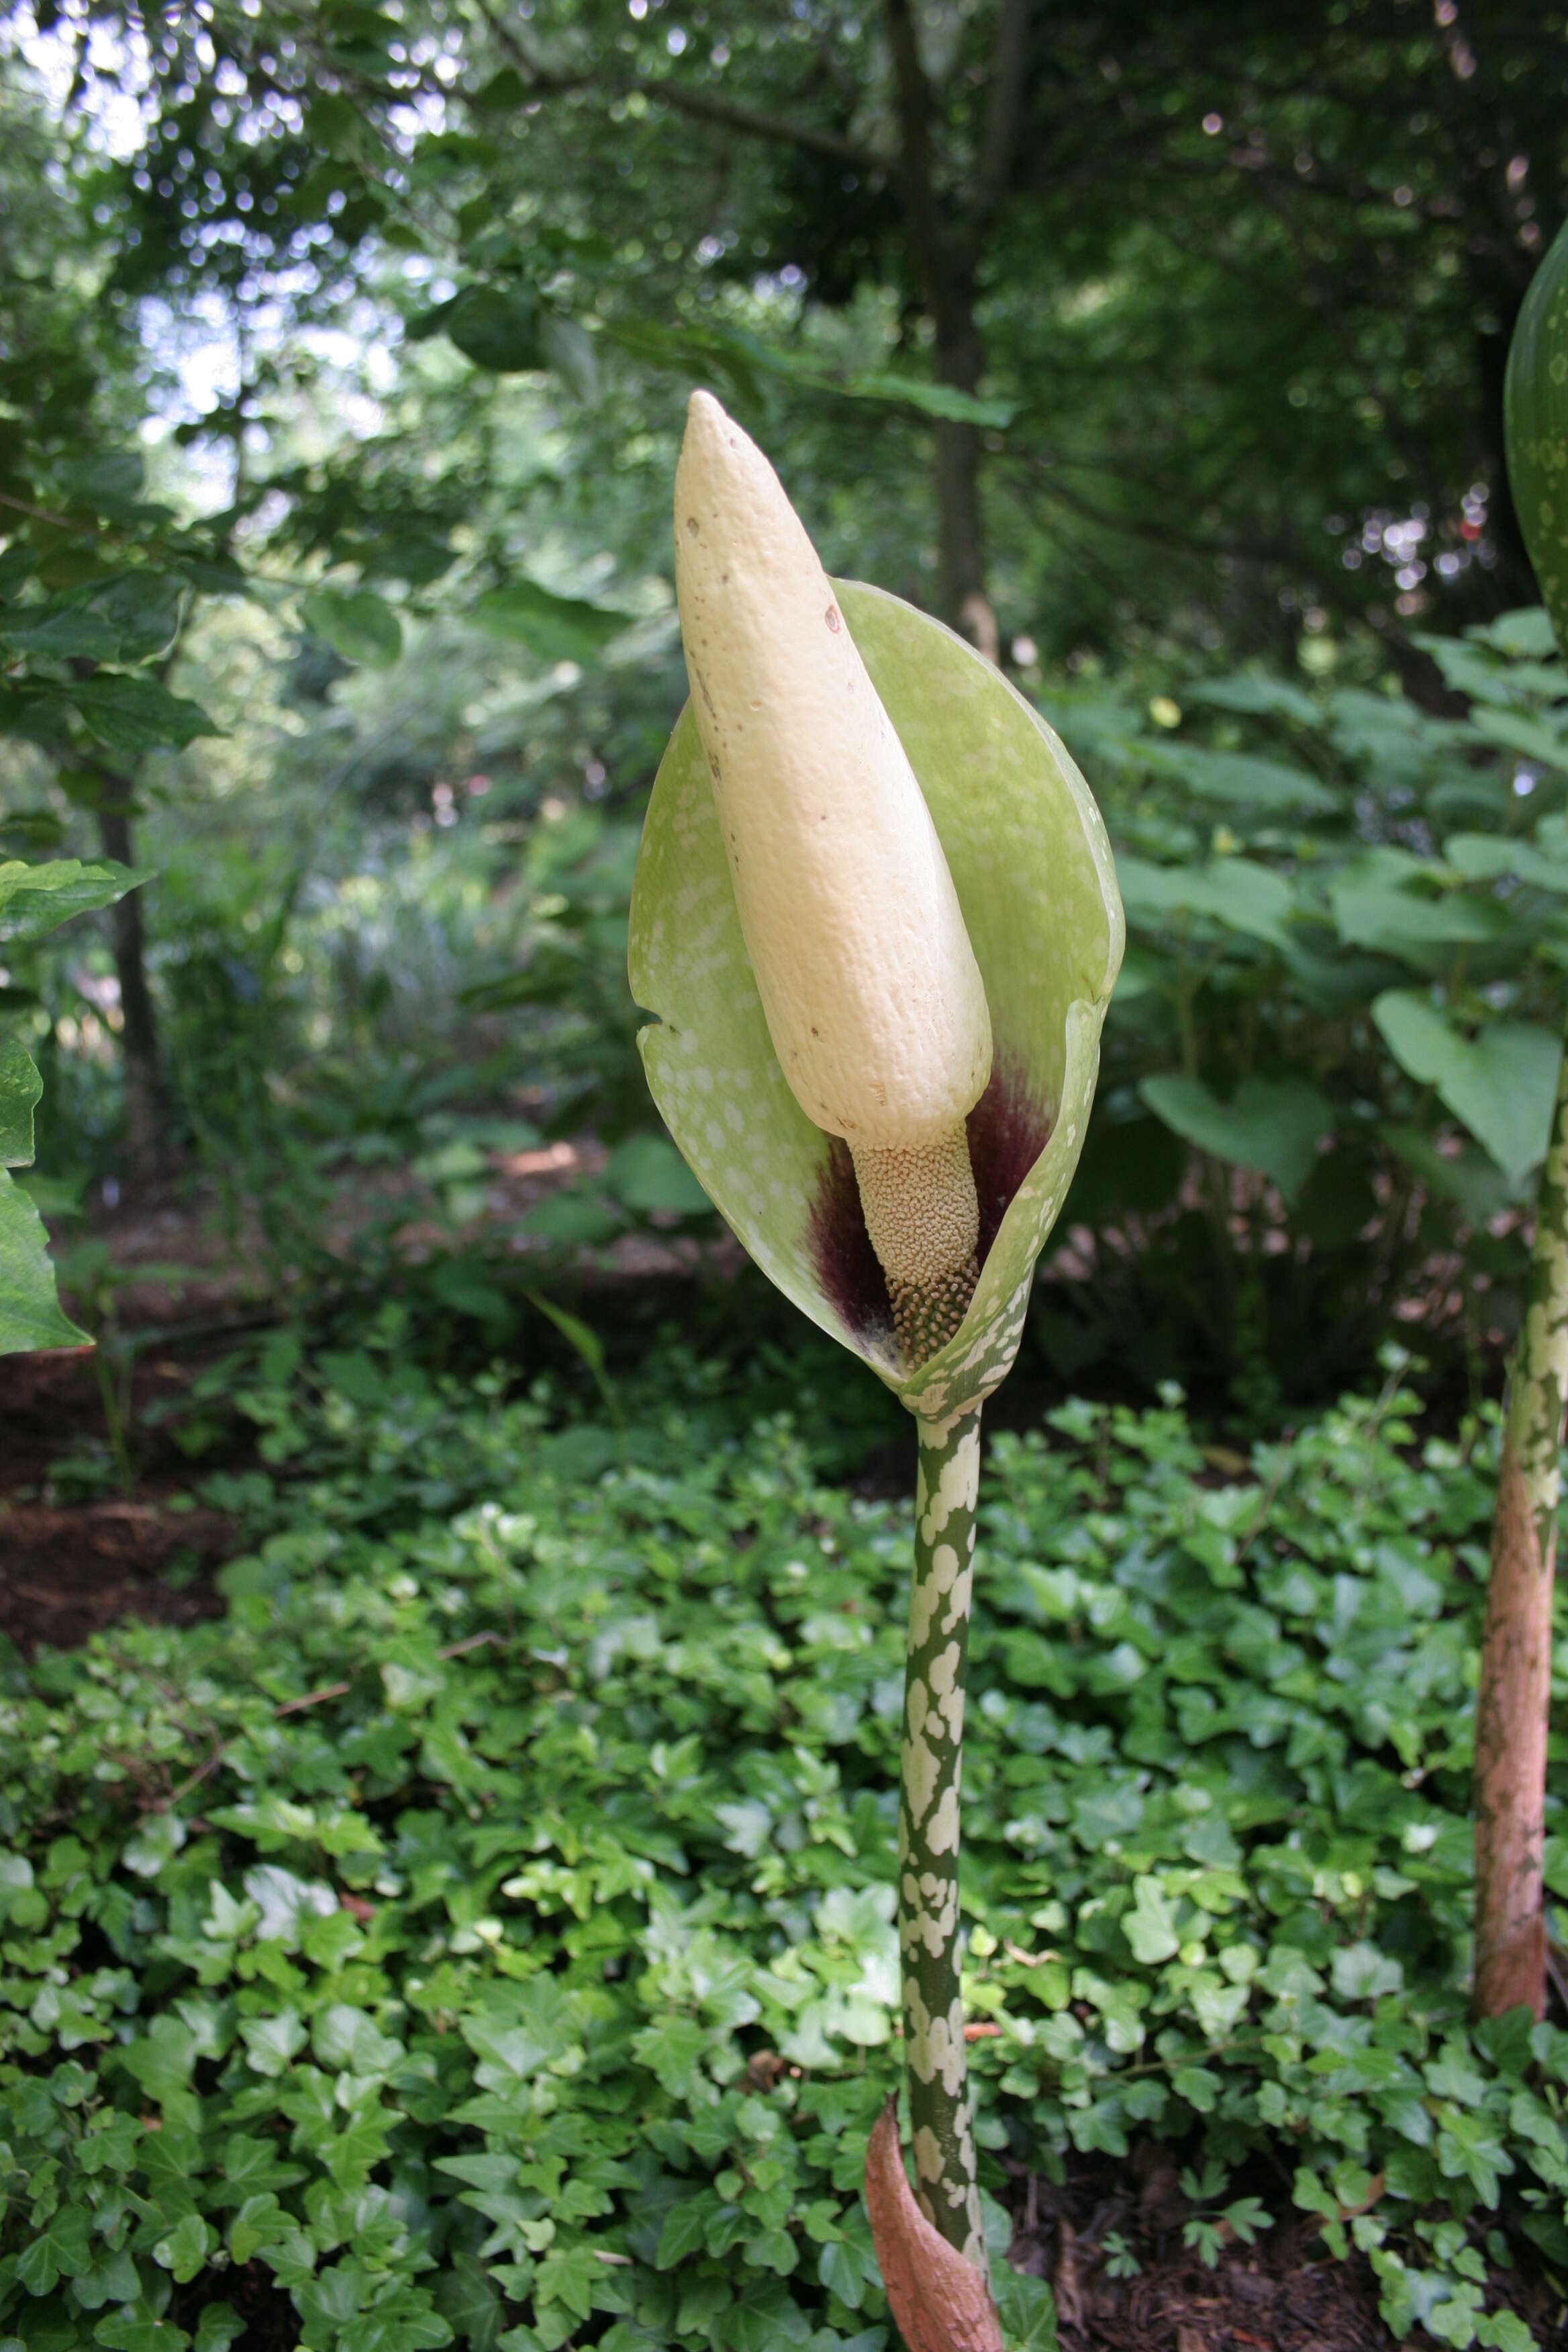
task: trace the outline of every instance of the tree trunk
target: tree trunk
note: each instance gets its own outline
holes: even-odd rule
[[[157,1174],[165,1160],[168,1115],[155,1013],[147,981],[140,891],[130,891],[111,909],[112,950],[120,986],[124,1078],[124,1127],[127,1169],[133,1181],[143,1184]],[[105,779],[105,796],[97,813],[105,856],[127,866],[135,863],[129,809],[132,788],[129,781],[119,776]]]
[[[940,588],[944,615],[992,662],[999,659],[999,630],[986,593],[984,543],[980,493],[981,441],[979,428],[969,423],[939,420],[935,429]],[[984,356],[969,294],[949,295],[947,318],[939,317],[935,367],[939,380],[972,394],[979,388]]]
[[[974,314],[974,252],[945,233],[931,148],[932,96],[920,57],[910,0],[886,0],[886,15],[900,131],[899,177],[911,260],[935,334],[935,371],[939,381],[968,394],[977,391],[984,369],[984,348]],[[998,656],[998,632],[985,589],[984,549],[979,480],[981,448],[979,429],[970,424],[939,419],[934,429],[939,556],[939,597],[943,616],[993,661]],[[1005,127],[1012,118],[1005,109],[996,117]]]
[[[1568,1403],[1568,1057],[1565,1054],[1540,1190],[1525,1315],[1510,1369],[1477,1705],[1474,1795],[1476,1893],[1474,2012],[1488,2017],[1522,2004],[1544,2014],[1546,1959],[1542,1875],[1556,1523],[1565,1407]]]

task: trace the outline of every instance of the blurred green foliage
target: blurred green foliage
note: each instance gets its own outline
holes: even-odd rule
[[[171,5],[155,22],[31,0],[1,60],[0,851],[112,860],[156,877],[98,924],[8,957],[0,1023],[45,1079],[36,1197],[51,1211],[162,1200],[173,1182],[217,1205],[257,1290],[322,1300],[408,1278],[411,1230],[482,1348],[522,1308],[519,1281],[647,1236],[710,1237],[700,1200],[651,1129],[622,966],[626,881],[647,788],[684,688],[668,583],[668,495],[686,388],[712,383],[773,453],[829,563],[982,625],[957,592],[977,584],[1011,676],[1057,719],[1113,820],[1133,929],[1094,1134],[1035,1328],[1055,1375],[1181,1376],[1252,1421],[1364,1369],[1392,1317],[1471,1366],[1508,1338],[1560,999],[1556,922],[1561,674],[1544,654],[1499,461],[1502,351],[1535,260],[1563,206],[1560,56],[1545,20],[1486,7],[1462,27],[1302,3],[1238,30],[1223,11],[974,9],[943,24],[823,5],[704,23],[578,0],[542,26],[505,5]],[[498,1209],[489,1195],[526,1142],[589,1142],[572,1183]]]

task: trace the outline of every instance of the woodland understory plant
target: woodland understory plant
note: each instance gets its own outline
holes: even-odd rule
[[[1059,740],[989,662],[942,625],[878,589],[829,580],[767,460],[710,394],[693,394],[675,488],[676,582],[691,694],[658,772],[641,845],[631,910],[629,967],[647,1080],[670,1132],[710,1196],[763,1270],[805,1313],[864,1360],[915,1415],[918,1454],[915,1537],[902,1734],[898,1906],[910,2117],[918,2195],[910,2194],[891,2103],[871,2135],[867,2201],[890,2305],[912,2352],[1001,2346],[989,2283],[966,2081],[958,1872],[962,1749],[983,1407],[1016,1355],[1037,1256],[1064,1201],[1087,1131],[1102,1022],[1122,955],[1123,919],[1108,840],[1088,788]]]
[[[1540,1184],[1524,1315],[1510,1365],[1477,1706],[1474,1800],[1476,1883],[1475,2013],[1497,2016],[1522,2003],[1542,2017],[1547,1986],[1547,1944],[1543,1898],[1546,1769],[1560,1463],[1568,1404],[1568,1059],[1564,1055]],[[1505,398],[1507,460],[1514,502],[1560,650],[1568,655],[1568,230],[1563,231],[1532,279],[1510,345]]]

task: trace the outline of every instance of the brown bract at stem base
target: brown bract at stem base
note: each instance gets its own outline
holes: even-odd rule
[[[889,2098],[870,2136],[865,2170],[865,2197],[878,2258],[894,2318],[910,2352],[1004,2352],[1000,2321],[985,2279],[923,2216],[910,2189],[899,2140],[895,2100]]]
[[[1474,2007],[1477,2016],[1494,2016],[1522,2004],[1542,2016],[1546,1992],[1546,1944],[1542,1901],[1545,1772],[1552,1653],[1554,1527],[1551,1527],[1543,1556],[1531,1488],[1512,1442],[1505,1439],[1500,1472],[1477,1716],[1475,1785],[1476,1942]]]

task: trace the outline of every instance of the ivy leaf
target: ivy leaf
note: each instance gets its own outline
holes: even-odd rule
[[[993,2286],[1008,2352],[1058,2352],[1057,2310],[1049,2283],[1015,2271],[1004,2262],[994,2267]]]
[[[205,2305],[199,2316],[194,2340],[193,2352],[228,2352],[228,2348],[245,2334],[245,2324],[229,2303],[220,2301]]]
[[[274,2015],[241,2021],[240,2032],[247,2048],[248,2066],[258,2074],[273,2079],[284,2075],[293,2057],[305,2046],[307,2031],[297,2013],[286,2008]]]
[[[184,2284],[195,2278],[205,2265],[209,2254],[217,2243],[216,2235],[197,2213],[183,2215],[170,2233],[153,2245],[153,2259],[160,2267],[170,2272],[177,2282]]]
[[[81,2275],[90,2267],[89,2213],[83,2206],[69,2204],[62,2206],[41,2227],[16,2260],[16,2277],[34,2297],[50,2294],[61,2276],[69,2278]]]
[[[827,2242],[820,2248],[817,2269],[818,2282],[850,2310],[858,2310],[863,2300],[865,2284],[859,2263],[846,2242]]]
[[[656,2268],[661,2271],[674,2267],[704,2246],[708,2223],[719,2209],[719,2200],[710,2189],[671,2207],[665,2219],[654,2260]]]
[[[447,2255],[437,2293],[437,2306],[446,2322],[477,2352],[493,2352],[500,2341],[503,2315],[501,2297],[479,2261],[471,2252],[461,2249]]]
[[[188,2333],[154,2308],[149,2300],[140,2299],[100,2321],[94,2332],[94,2341],[114,2352],[184,2352],[192,2340]]]
[[[715,2324],[716,2337],[732,2352],[778,2352],[784,2345],[800,2346],[809,2341],[810,2325],[798,2305],[778,2279],[760,2277],[746,2281],[736,2300]]]
[[[541,2307],[557,2302],[579,2319],[585,2320],[592,2315],[594,2289],[602,2274],[595,2249],[584,2244],[563,2248],[552,2248],[540,2266],[534,2287],[535,2301]]]
[[[1123,1916],[1121,1928],[1138,1960],[1145,1966],[1154,1966],[1174,1956],[1181,1943],[1168,1897],[1156,1881],[1145,1875],[1135,1883],[1133,1909]]]

